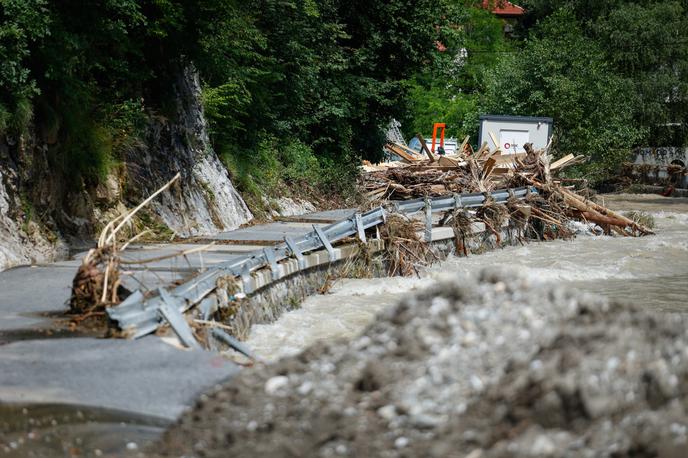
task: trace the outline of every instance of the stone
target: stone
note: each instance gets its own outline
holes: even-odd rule
[[[289,383],[288,377],[284,376],[277,376],[269,379],[265,384],[265,393],[272,396],[286,394],[286,388]]]

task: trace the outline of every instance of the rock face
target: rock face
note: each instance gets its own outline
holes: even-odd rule
[[[271,208],[270,216],[275,217],[286,217],[300,215],[317,211],[316,207],[313,203],[301,199],[282,196],[283,197],[269,199],[265,197],[263,199],[267,207]]]
[[[0,166],[0,271],[21,264],[49,262],[66,253],[66,247],[60,239],[49,240],[48,235],[37,223],[30,221],[22,224],[21,220],[25,219],[27,215],[21,215],[22,204],[14,186],[16,179],[12,170]]]
[[[390,456],[484,457],[577,456],[682,456],[688,445],[688,316],[644,311],[552,286],[536,286],[513,274],[492,270],[483,272],[479,281],[462,279],[439,285],[386,311],[355,341],[317,345],[296,356],[266,367],[248,369],[218,389],[201,397],[194,409],[168,431],[153,452],[165,456]]]
[[[179,172],[181,177],[174,186],[156,199],[149,207],[153,217],[180,236],[205,235],[233,229],[251,220],[253,216],[233,185],[227,171],[211,147],[201,102],[198,76],[190,67],[179,71],[174,89],[176,109],[169,117],[150,116],[145,138],[124,152],[124,164],[93,189],[75,190],[65,184],[69,178],[55,172],[48,157],[59,155],[59,141],[42,133],[40,126],[31,127],[29,134],[17,139],[5,135],[0,140],[0,270],[16,265],[50,261],[66,254],[64,238],[79,244],[93,237],[97,227],[101,227],[112,218],[135,206],[163,185]]]
[[[133,201],[142,200],[163,185],[177,173],[181,172],[181,181],[152,203],[151,207],[167,226],[181,236],[205,235],[236,228],[252,219],[252,214],[234,187],[226,170],[211,147],[200,98],[201,92],[197,74],[189,67],[179,73],[175,87],[177,104],[176,122],[171,123],[164,119],[156,119],[151,123],[145,143],[137,148],[132,148],[127,155],[127,182],[132,188],[126,199]]]

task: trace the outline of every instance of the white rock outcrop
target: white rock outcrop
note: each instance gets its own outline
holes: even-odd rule
[[[11,172],[4,170],[0,167],[0,271],[19,265],[53,261],[63,251],[63,246],[59,244],[53,244],[44,237],[36,223],[29,222],[22,227],[12,216],[11,211],[17,204],[6,188],[5,182]]]

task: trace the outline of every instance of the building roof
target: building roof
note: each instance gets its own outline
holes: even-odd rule
[[[483,8],[487,9],[492,7],[491,12],[494,14],[501,17],[515,17],[523,15],[525,11],[521,6],[515,5],[508,1],[504,0],[483,0]]]

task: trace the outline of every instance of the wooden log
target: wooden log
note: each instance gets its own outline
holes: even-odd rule
[[[567,196],[580,202],[582,202],[599,213],[622,221],[628,226],[644,234],[654,234],[654,232],[649,229],[642,226],[630,219],[596,203],[586,199],[571,191],[564,188],[558,188]]]
[[[591,211],[581,211],[582,217],[589,221],[593,222],[600,225],[607,225],[625,227],[628,225],[622,220],[601,214],[599,212]]]

